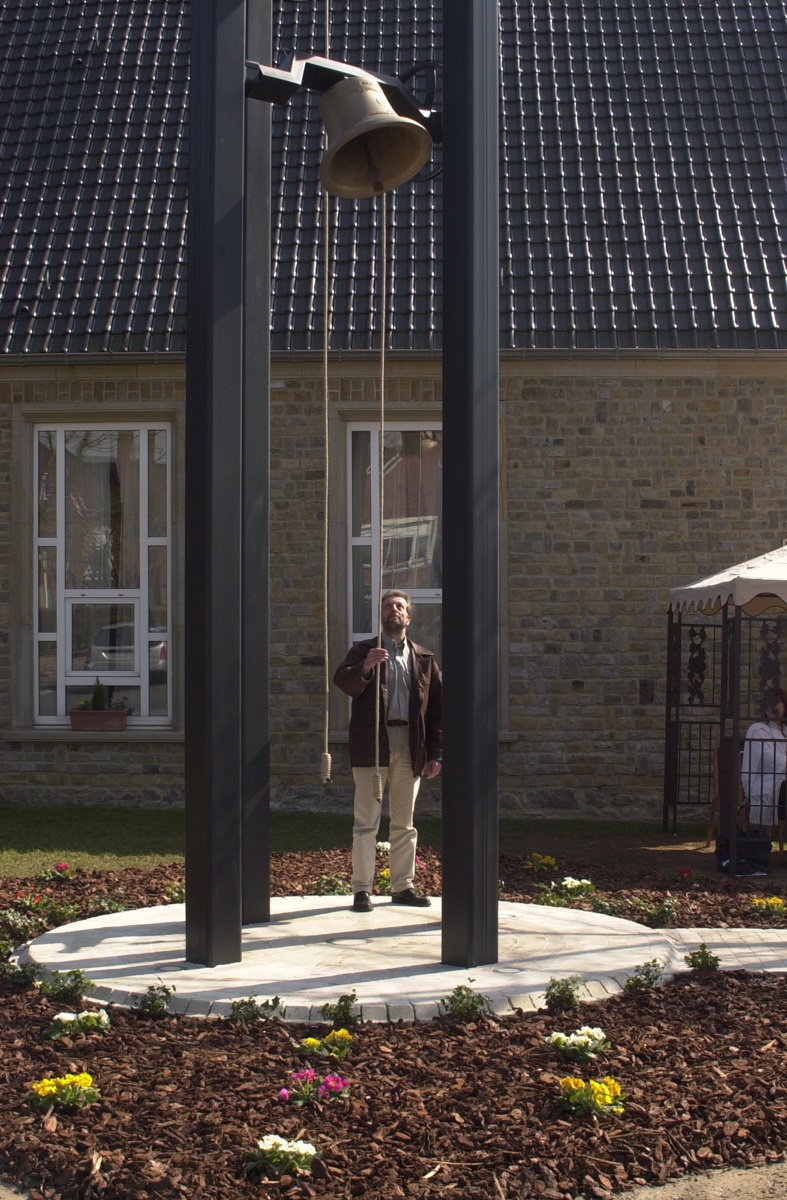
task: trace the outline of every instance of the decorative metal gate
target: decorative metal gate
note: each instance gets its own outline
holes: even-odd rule
[[[768,688],[781,686],[787,635],[787,617],[782,607],[757,616],[748,616],[730,603],[713,616],[669,610],[668,627],[663,829],[676,828],[678,809],[695,810],[711,805],[715,797],[721,797],[722,827],[726,826],[724,815],[737,807],[739,772],[737,750],[749,724],[761,716],[762,696]]]

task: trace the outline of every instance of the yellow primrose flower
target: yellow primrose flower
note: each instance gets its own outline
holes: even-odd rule
[[[49,1095],[56,1093],[57,1089],[57,1085],[55,1080],[51,1078],[46,1078],[32,1083],[32,1089],[38,1096],[43,1098]]]
[[[317,1049],[320,1044],[320,1040],[316,1038],[312,1037],[308,1037],[303,1040],[302,1045],[309,1049]]]

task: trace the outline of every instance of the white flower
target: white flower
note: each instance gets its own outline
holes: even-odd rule
[[[390,841],[380,841],[376,843],[376,853],[385,853],[390,852]]]
[[[71,1012],[62,1012],[53,1017],[53,1022],[55,1022],[64,1024],[78,1021],[78,1014]]]
[[[289,1141],[277,1134],[269,1134],[257,1141],[258,1148],[264,1152],[275,1150],[279,1150],[297,1154],[316,1156],[317,1152],[315,1147],[310,1143],[300,1140]]]
[[[545,1040],[546,1044],[553,1045],[569,1057],[580,1058],[595,1058],[599,1052],[605,1049],[607,1044],[604,1031],[598,1027],[583,1026],[570,1035],[560,1032],[551,1033]]]
[[[288,1150],[294,1153],[312,1156],[313,1158],[317,1153],[316,1148],[311,1144],[305,1141],[300,1140],[296,1140],[291,1142],[287,1143]]]
[[[263,1151],[268,1151],[276,1149],[285,1149],[288,1145],[287,1140],[276,1134],[269,1134],[257,1141],[258,1148]]]

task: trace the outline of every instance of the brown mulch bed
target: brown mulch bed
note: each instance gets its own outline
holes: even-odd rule
[[[686,928],[696,927],[719,928],[785,927],[787,920],[757,913],[751,906],[753,896],[779,896],[787,899],[787,888],[772,878],[729,880],[724,875],[696,873],[696,882],[669,879],[665,873],[583,863],[561,859],[557,869],[536,872],[526,867],[524,856],[504,854],[500,857],[501,899],[522,902],[537,902],[540,887],[568,876],[591,879],[595,887],[595,901],[588,897],[573,905],[590,910],[597,901],[607,902],[624,918],[643,921],[636,901],[658,908],[666,900],[673,904],[673,914],[659,923],[661,927]],[[129,909],[171,902],[167,891],[183,883],[183,865],[176,863],[152,868],[97,872],[81,870],[70,880],[44,882],[37,879],[0,879],[0,910],[12,905],[17,898],[27,896],[51,897],[59,903],[78,906],[77,919],[96,914],[108,898]],[[350,850],[339,849],[326,851],[282,852],[271,855],[271,894],[279,896],[314,893],[319,880],[331,877],[349,880],[351,872]],[[418,887],[429,894],[441,894],[440,857],[433,849],[419,849]]]
[[[297,1109],[276,1099],[290,1072],[306,1065],[291,1042],[316,1030],[273,1022],[244,1025],[167,1016],[154,1020],[134,1012],[110,1008],[111,1032],[51,1041],[43,1033],[62,1004],[0,980],[0,1040],[4,1081],[0,1097],[0,1172],[47,1198],[98,1197],[126,1200],[181,1196],[215,1200],[271,1195],[376,1200],[409,1197],[589,1199],[709,1167],[757,1165],[781,1159],[787,1146],[787,1000],[784,977],[734,972],[684,976],[664,987],[585,1006],[572,1015],[524,1014],[465,1023],[447,1017],[425,1025],[358,1025],[349,1057],[341,1064],[315,1058],[311,1064],[321,1075],[335,1069],[350,1082],[345,1098]],[[721,877],[676,883],[608,868],[562,862],[554,878],[590,876],[603,899],[626,906],[639,896],[655,907],[668,895],[678,906],[671,925],[785,925],[750,913],[751,896],[782,894],[765,880],[729,882]],[[0,910],[24,895],[50,896],[86,916],[108,897],[129,907],[168,902],[167,889],[183,881],[181,865],[100,873],[82,871],[64,882],[0,881]],[[267,1132],[309,1139],[321,1152],[311,1175],[281,1182],[244,1177],[243,1153]],[[624,1113],[597,1121],[567,1116],[556,1103],[559,1077],[618,1078],[625,1094]],[[320,877],[348,874],[347,851],[274,855],[271,888],[277,895],[313,892]],[[44,1114],[26,1100],[31,1080],[81,1069],[93,1074],[100,1101],[87,1109]],[[596,1063],[568,1063],[542,1041],[554,1029],[569,1032],[584,1022],[603,1027],[611,1047]],[[519,857],[501,860],[504,898],[530,900],[550,874],[528,872]],[[439,892],[439,858],[423,850],[419,881],[426,891]]]

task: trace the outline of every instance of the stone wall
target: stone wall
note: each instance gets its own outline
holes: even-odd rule
[[[45,740],[14,740],[14,735],[6,733],[0,744],[2,766],[1,803],[31,806],[54,804],[106,805],[148,808],[181,806],[183,802],[183,738],[160,736],[158,741],[117,739],[107,735],[87,735],[79,739],[53,735],[48,730]]]
[[[504,690],[501,741],[501,800],[504,814],[657,816],[661,808],[667,589],[782,544],[787,534],[782,514],[787,463],[783,416],[787,405],[787,356],[779,352],[673,352],[657,354],[505,354],[501,366],[501,434]],[[41,358],[0,371],[0,801],[179,803],[182,795],[182,697],[178,687],[174,739],[99,746],[49,732],[46,741],[12,727],[25,691],[24,658],[14,651],[29,573],[14,569],[25,532],[16,525],[20,493],[31,486],[15,448],[14,409],[71,411],[144,412],[151,406],[183,406],[184,364],[53,367]],[[320,356],[274,357],[272,400],[271,587],[272,788],[275,808],[348,811],[352,788],[346,757],[346,705],[331,687],[330,720],[333,783],[324,787],[319,776],[323,732],[323,428]],[[377,362],[371,354],[340,355],[330,366],[330,673],[346,651],[346,428],[351,420],[377,420]],[[440,414],[440,359],[407,354],[388,358],[387,421],[436,419]],[[421,811],[438,811],[441,787],[430,783],[422,792]]]
[[[784,422],[787,359],[781,354],[678,354],[624,355],[610,361],[587,355],[552,361],[545,376],[535,355],[520,364],[504,363],[511,726],[520,739],[504,749],[502,787],[506,806],[530,812],[657,813],[661,804],[668,589],[781,545],[787,533],[783,512],[787,445]]]

